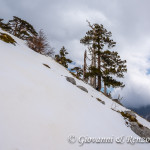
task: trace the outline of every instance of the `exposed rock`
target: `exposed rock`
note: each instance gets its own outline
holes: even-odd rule
[[[137,119],[136,118],[136,114],[132,111],[123,111],[125,112],[121,112],[121,114],[124,118],[128,118],[129,123],[128,121],[128,123],[132,131],[138,135],[139,136],[143,138],[150,138],[150,129],[146,127],[139,123]]]
[[[50,68],[50,66],[46,64],[43,64],[45,67]]]
[[[84,91],[88,93],[88,91],[85,87],[81,86],[76,86],[79,88]]]
[[[98,101],[105,105],[105,101],[100,100],[102,99],[96,98]]]
[[[70,82],[75,85],[76,85],[76,82],[74,78],[70,77],[67,77],[66,75],[66,79],[69,83]]]
[[[150,137],[150,129],[146,127],[141,125],[141,127],[139,123],[135,122],[131,122],[130,125],[131,123],[131,130],[137,134],[138,136],[146,138]]]
[[[150,123],[150,114],[145,117]]]

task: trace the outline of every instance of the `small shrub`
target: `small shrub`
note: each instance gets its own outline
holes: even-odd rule
[[[143,128],[143,125],[139,123],[137,119],[133,116],[129,114],[122,112],[120,112],[122,116],[126,119],[127,119],[131,122],[136,122],[138,124],[139,128]]]
[[[125,118],[128,118],[130,122],[138,122],[136,118],[133,116],[129,114],[122,112],[121,111],[121,115]]]
[[[13,44],[14,46],[16,43],[16,41],[9,35],[5,33],[1,33],[0,31],[0,40],[4,41],[4,42]]]

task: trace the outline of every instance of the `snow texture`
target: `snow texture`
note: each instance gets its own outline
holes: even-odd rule
[[[73,77],[69,72],[69,71],[59,64],[55,62],[52,58],[41,55],[33,51],[26,46],[25,42],[13,36],[12,36],[17,42],[16,46],[0,41],[0,122],[0,150],[98,150],[102,149],[107,150],[149,150],[149,144],[137,144],[133,145],[125,143],[123,144],[118,144],[114,142],[110,144],[103,143],[99,144],[94,143],[81,145],[80,147],[78,142],[71,144],[67,141],[68,136],[73,135],[77,137],[83,136],[96,137],[112,137],[129,136],[138,137],[130,128],[126,126],[123,117],[118,113],[112,110],[111,108],[122,111],[128,110],[127,109],[114,102],[87,84],[75,78],[76,84],[84,87],[88,90],[88,94],[66,80],[66,76]],[[150,123],[138,116],[137,117],[140,123],[150,128]],[[96,98],[98,98],[105,102],[105,105],[101,104]],[[43,66],[43,64],[47,64],[50,68]],[[5,31],[0,30],[1,32]]]

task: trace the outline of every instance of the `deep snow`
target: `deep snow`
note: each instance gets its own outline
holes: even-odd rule
[[[125,143],[123,144],[117,144],[114,142],[111,144],[98,144],[94,143],[81,145],[80,147],[78,142],[72,144],[68,143],[67,139],[69,135],[73,135],[77,137],[83,136],[96,137],[110,137],[114,136],[116,138],[122,136],[128,137],[129,136],[138,137],[130,128],[126,126],[123,117],[118,113],[112,110],[111,108],[115,108],[117,110],[126,110],[126,108],[114,103],[108,98],[88,85],[77,79],[76,78],[77,85],[81,85],[88,89],[88,93],[81,90],[74,85],[66,81],[65,75],[71,77],[73,76],[62,66],[55,62],[52,58],[44,56],[34,52],[26,46],[25,42],[13,36],[12,36],[17,42],[16,46],[0,41],[0,150],[76,150],[80,149],[85,150],[98,150],[102,149],[107,150],[148,150],[150,146],[147,144],[137,144],[133,145]],[[150,128],[150,123],[138,116],[137,116],[140,123]],[[105,102],[105,106],[96,100],[96,98],[99,98]],[[44,66],[44,64],[50,65],[50,69]],[[0,30],[1,32],[5,31]]]

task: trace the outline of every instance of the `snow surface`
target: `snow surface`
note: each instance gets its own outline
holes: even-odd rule
[[[122,111],[127,109],[111,101],[101,93],[95,90],[90,86],[79,80],[75,79],[78,85],[84,86],[89,92],[87,93],[81,90],[74,85],[66,81],[65,76],[73,77],[64,67],[55,62],[52,58],[44,56],[34,52],[26,46],[25,42],[13,36],[12,36],[17,42],[16,46],[0,41],[0,150],[79,150],[77,149],[86,150],[98,150],[102,149],[107,150],[149,150],[149,144],[137,144],[133,145],[125,143],[123,144],[118,144],[114,141],[112,144],[104,143],[98,144],[94,143],[86,144],[80,147],[78,142],[71,144],[67,141],[68,136],[73,135],[77,137],[83,136],[96,137],[110,137],[114,136],[116,138],[122,136],[128,137],[129,136],[138,137],[130,128],[126,126],[123,117],[118,113],[112,110],[111,108]],[[139,122],[150,128],[150,123],[138,116]],[[95,99],[99,98],[105,102],[105,106]],[[51,67],[50,69],[44,66],[43,64],[47,64]],[[1,29],[0,32],[4,32]]]

